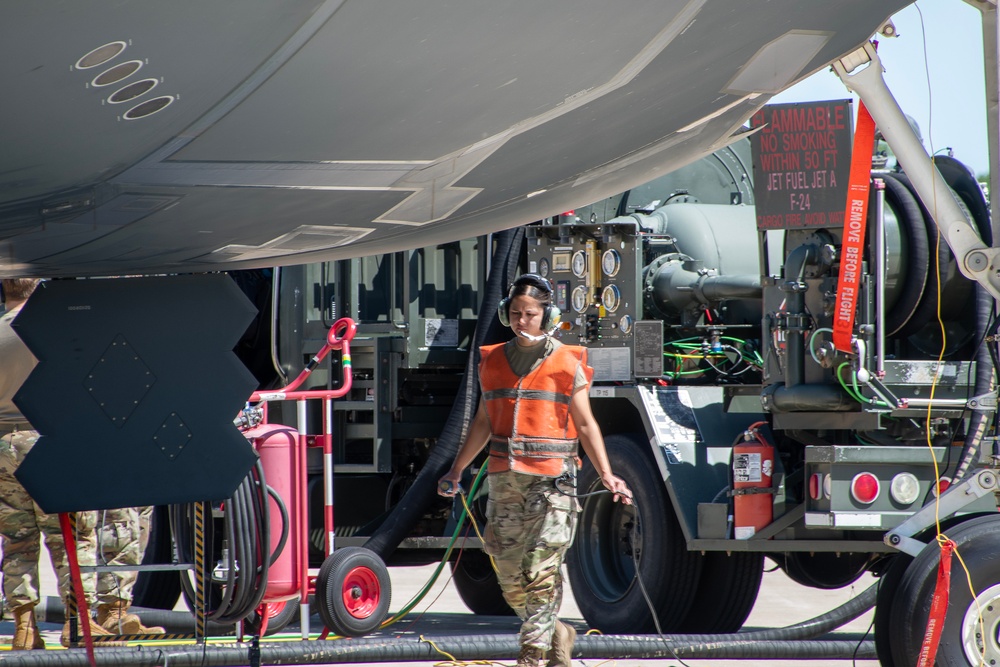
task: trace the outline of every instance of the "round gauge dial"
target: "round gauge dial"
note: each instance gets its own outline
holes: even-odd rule
[[[609,249],[602,254],[602,270],[606,276],[613,277],[619,272],[621,265],[621,257],[617,250]]]
[[[572,304],[575,311],[581,313],[588,309],[587,290],[585,286],[577,286],[572,293]]]
[[[630,333],[633,327],[633,318],[629,315],[624,315],[619,322],[619,328],[621,332],[626,334]]]
[[[548,277],[550,270],[550,266],[549,262],[547,258],[543,258],[539,260],[538,268],[539,274],[543,277]]]
[[[620,291],[615,285],[609,285],[602,290],[602,303],[609,312],[615,312],[619,306],[621,299]]]
[[[586,253],[582,250],[575,252],[572,258],[572,270],[575,276],[582,278],[587,274],[587,262]]]

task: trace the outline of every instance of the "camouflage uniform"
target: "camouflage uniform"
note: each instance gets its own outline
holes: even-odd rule
[[[67,606],[71,587],[69,565],[60,527],[58,514],[46,514],[34,502],[14,476],[15,470],[38,438],[38,432],[31,430],[22,430],[4,434],[0,440],[0,534],[2,538],[2,551],[3,591],[8,609],[39,602],[40,596],[38,567],[40,552],[40,535],[45,534],[45,543],[56,571],[59,594]],[[77,512],[77,555],[81,565],[95,565],[95,543],[93,530],[96,522],[96,512]],[[88,603],[92,605],[96,599],[94,574],[82,575],[84,593]]]
[[[102,564],[115,565],[139,565],[143,557],[146,537],[142,529],[142,517],[145,512],[148,527],[148,515],[153,507],[141,507],[106,510],[98,512],[97,548],[100,555]],[[132,592],[138,572],[124,570],[111,572],[101,572],[98,577],[97,586],[98,604],[114,604],[120,600],[131,602]]]
[[[506,471],[490,474],[485,549],[494,558],[500,584],[507,602],[523,621],[520,637],[521,645],[548,650],[552,644],[552,637],[562,599],[562,581],[561,564],[575,534],[579,505],[577,500],[556,490],[553,478]],[[576,462],[567,458],[564,469],[573,475],[573,483],[560,484],[560,488],[575,494]]]

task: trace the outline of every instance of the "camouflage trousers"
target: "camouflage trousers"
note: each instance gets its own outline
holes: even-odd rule
[[[554,479],[509,471],[489,474],[489,498],[487,508],[487,528],[484,536],[486,552],[493,556],[500,584],[506,601],[522,620],[520,643],[546,650],[550,648],[563,590],[561,567],[565,553],[571,544],[575,533],[579,504],[575,498],[559,493],[554,486]],[[575,494],[575,462],[567,460],[567,468],[573,472],[573,484],[560,484],[561,488]]]
[[[103,510],[97,512],[97,522],[96,537],[98,557],[102,565],[137,565],[141,563],[145,550],[152,507],[146,507]],[[97,581],[97,604],[115,604],[121,600],[131,603],[133,587],[138,573],[134,571],[100,572]]]
[[[8,609],[36,603],[40,600],[39,575],[40,541],[43,534],[56,574],[59,593],[68,609],[71,585],[69,564],[57,514],[46,514],[32,499],[14,476],[14,472],[38,438],[37,431],[17,431],[0,437],[0,543],[2,551],[3,592]],[[77,536],[77,555],[80,565],[95,565],[94,529],[96,521],[96,512],[77,512],[76,516]],[[95,602],[95,575],[86,573],[82,576],[84,593],[89,605]]]

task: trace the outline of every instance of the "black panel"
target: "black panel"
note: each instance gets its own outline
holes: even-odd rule
[[[257,456],[231,420],[255,387],[256,382],[231,351],[255,313],[251,305],[228,276],[216,275],[42,282],[13,325],[40,362],[14,398],[17,405],[42,436],[15,474],[46,513],[225,499],[231,495]]]

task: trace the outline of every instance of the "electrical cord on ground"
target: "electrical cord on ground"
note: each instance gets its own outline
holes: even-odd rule
[[[638,584],[651,616],[658,635],[670,651],[675,659],[684,667],[690,667],[680,657],[666,639],[659,622],[658,615],[649,595],[641,576],[640,565],[636,548],[632,540],[634,532],[629,532],[629,545],[635,572],[635,579]],[[560,494],[577,499],[585,498],[614,492],[606,488],[582,494],[570,493],[560,488],[560,483],[567,484],[572,483],[572,488],[576,488],[575,479],[568,473],[564,473],[553,481],[553,486]],[[635,517],[638,524],[641,520],[640,509],[633,493],[628,496],[635,508]]]
[[[796,642],[821,636],[856,618],[873,607],[876,601],[878,581],[844,604],[819,616],[789,626],[744,632],[712,635],[696,634],[671,635],[672,642],[740,642]],[[673,653],[674,648],[663,633],[641,578],[635,548],[632,553],[635,564],[636,578],[648,606],[661,640],[666,643]],[[581,498],[612,492],[606,488],[583,494],[571,494],[558,487],[563,478],[556,478],[554,485],[557,491],[563,494]],[[639,507],[634,496],[632,500],[636,508],[636,516],[639,521]],[[682,660],[674,654],[677,660]]]

